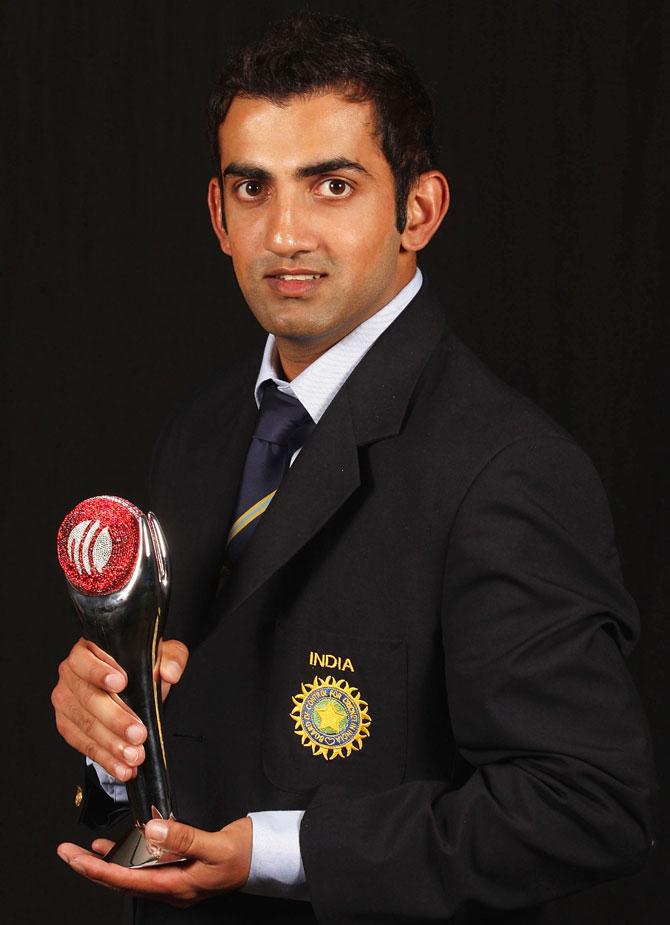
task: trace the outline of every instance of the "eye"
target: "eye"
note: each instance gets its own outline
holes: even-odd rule
[[[340,178],[330,178],[319,183],[317,189],[324,198],[347,198],[353,191],[352,185],[347,181]]]
[[[244,200],[256,199],[262,195],[264,188],[262,181],[256,180],[250,180],[242,182],[236,189],[236,192],[239,197]]]

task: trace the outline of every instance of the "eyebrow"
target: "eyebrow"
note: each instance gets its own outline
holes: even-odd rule
[[[294,174],[296,178],[301,179],[341,170],[354,170],[370,176],[369,172],[359,163],[343,157],[337,157],[296,168]],[[232,176],[243,177],[256,180],[268,180],[272,178],[271,172],[252,164],[232,162],[227,165],[223,172],[223,177]]]

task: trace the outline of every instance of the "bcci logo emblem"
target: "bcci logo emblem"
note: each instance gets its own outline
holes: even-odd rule
[[[343,680],[335,680],[331,675],[323,679],[315,677],[313,683],[301,684],[301,693],[292,698],[294,707],[290,715],[295,723],[295,733],[300,736],[303,745],[311,748],[314,755],[329,760],[338,757],[347,757],[354,751],[360,751],[364,739],[370,735],[371,718],[368,712],[368,705],[361,697],[358,691]]]

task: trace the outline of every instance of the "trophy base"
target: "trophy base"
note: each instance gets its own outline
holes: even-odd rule
[[[124,837],[117,842],[104,858],[106,862],[114,863],[125,868],[135,868],[155,866],[183,862],[187,859],[177,854],[154,847],[149,844],[144,834],[144,826],[136,822]]]

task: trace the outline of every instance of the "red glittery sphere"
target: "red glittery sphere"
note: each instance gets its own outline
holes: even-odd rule
[[[86,594],[105,595],[118,591],[126,585],[135,567],[140,543],[140,522],[142,512],[126,500],[111,496],[98,496],[81,501],[65,518],[58,531],[57,548],[59,562],[70,584]]]

